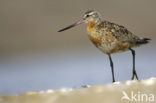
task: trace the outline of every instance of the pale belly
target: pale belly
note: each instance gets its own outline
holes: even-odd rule
[[[102,52],[106,54],[110,54],[114,53],[121,52],[125,51],[129,49],[129,45],[127,44],[120,46],[114,42],[115,43],[107,44],[103,43],[102,45],[97,46],[98,49],[102,51]]]
[[[103,37],[97,37],[93,36],[95,37],[89,35],[89,38],[96,47],[104,53],[106,54],[110,54],[118,52],[122,52],[127,50],[132,46],[128,43],[122,43],[118,41],[115,39],[111,39],[107,37],[101,36]]]

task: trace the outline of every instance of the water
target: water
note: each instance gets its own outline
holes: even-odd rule
[[[38,53],[30,52],[20,53],[9,57],[4,55],[2,60],[1,58],[0,71],[0,94],[15,94],[24,93],[30,91],[40,91],[42,90],[53,89],[79,87],[82,85],[97,85],[111,83],[111,74],[108,57],[95,49],[94,51],[59,51],[55,52],[51,50],[39,52]],[[136,49],[136,68],[138,75],[141,79],[144,79],[156,76],[155,72],[156,72],[155,65],[156,57],[153,51],[144,50],[149,47],[145,47],[147,48],[142,48]],[[117,81],[123,81],[131,79],[132,61],[131,52],[127,52],[113,55],[112,56],[114,62],[115,70],[115,76]],[[148,54],[147,56],[147,52],[149,52]]]

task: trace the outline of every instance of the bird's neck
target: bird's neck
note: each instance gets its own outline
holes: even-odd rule
[[[94,21],[96,24],[100,24],[102,22],[102,18],[100,16],[98,19],[97,17]]]
[[[93,32],[96,28],[99,23],[100,22],[93,21],[89,21],[88,24],[87,31],[89,34]]]

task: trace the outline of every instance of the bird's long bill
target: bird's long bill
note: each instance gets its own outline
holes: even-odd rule
[[[83,19],[80,19],[80,20],[73,24],[68,26],[69,27],[66,27],[58,31],[59,32],[61,32],[71,28],[78,25],[83,23]]]

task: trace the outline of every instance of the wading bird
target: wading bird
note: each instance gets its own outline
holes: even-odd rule
[[[135,67],[135,51],[131,48],[135,47],[140,46],[140,45],[148,43],[150,39],[148,38],[141,38],[135,35],[126,28],[123,26],[107,21],[102,19],[102,18],[99,12],[92,10],[90,10],[85,13],[82,19],[81,19],[75,23],[69,26],[58,31],[58,32],[62,32],[63,31],[71,28],[80,24],[84,23],[88,24],[87,31],[89,39],[93,42],[94,45],[104,53],[108,55],[110,62],[111,69],[112,73],[112,81],[115,82],[114,71],[113,60],[112,62],[111,54],[128,50],[130,50],[132,54],[133,58],[133,64],[132,75],[131,80],[133,80],[135,76],[137,80],[139,79],[137,75],[137,73]]]

